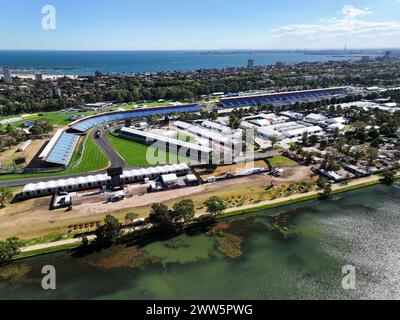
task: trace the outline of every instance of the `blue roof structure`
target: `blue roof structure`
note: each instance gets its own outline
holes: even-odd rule
[[[199,112],[201,109],[200,105],[196,104],[191,104],[189,105],[185,105],[162,107],[154,108],[138,109],[127,111],[115,112],[88,117],[70,125],[70,128],[80,132],[85,132],[90,129],[96,126],[104,124],[108,122],[128,119],[133,118],[140,118],[152,115],[165,115],[173,113],[192,112]]]
[[[271,104],[278,103],[282,104],[299,102],[303,101],[307,101],[311,99],[327,99],[337,95],[345,95],[347,92],[345,88],[334,88],[330,89],[323,89],[304,91],[281,93],[263,95],[251,96],[246,96],[231,98],[221,99],[220,102],[222,106],[231,108],[234,107],[251,106],[255,106],[263,104]]]
[[[67,166],[71,160],[73,154],[79,140],[79,136],[64,132],[62,134],[50,152],[46,159],[46,162]]]

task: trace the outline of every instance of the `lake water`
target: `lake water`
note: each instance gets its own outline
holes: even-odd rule
[[[191,51],[0,51],[0,66],[8,66],[12,68],[34,68],[38,69],[47,74],[75,74],[79,75],[86,74],[92,74],[97,70],[106,73],[156,72],[167,71],[186,71],[191,70],[246,66],[248,58],[253,58],[257,66],[275,64],[278,60],[290,63],[338,60],[361,59],[359,54],[348,54],[338,53],[337,55],[307,54],[300,52],[290,52],[256,51],[252,53],[244,52],[229,52],[223,51],[219,52]],[[19,73],[32,73],[36,70],[18,70]]]
[[[152,242],[140,248],[133,246],[122,246],[82,257],[72,257],[70,253],[60,253],[22,260],[0,269],[0,299],[35,299],[379,299],[383,298],[400,299],[400,185],[388,186],[381,185],[339,195],[328,201],[313,201],[228,219],[219,223],[213,228],[213,232],[184,235],[172,240]],[[290,213],[292,236],[287,239],[270,229],[272,215],[283,211]],[[48,264],[55,265],[57,272],[57,290],[44,292],[40,287],[41,267]],[[346,291],[341,287],[342,269],[346,264],[356,267],[356,291]],[[220,241],[222,233],[227,241]]]

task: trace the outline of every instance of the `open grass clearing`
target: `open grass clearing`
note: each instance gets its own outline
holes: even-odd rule
[[[183,157],[178,158],[174,155],[165,151],[156,149],[140,143],[128,140],[118,137],[114,136],[110,133],[107,133],[106,137],[117,153],[125,160],[128,165],[133,166],[143,167],[155,165],[161,165],[181,163],[185,163],[190,162],[190,159]],[[160,161],[151,161],[152,157],[153,158]]]
[[[290,159],[280,155],[279,155],[269,159],[268,160],[272,166],[272,167],[276,168],[283,167],[291,167],[298,166],[298,164],[294,161]]]

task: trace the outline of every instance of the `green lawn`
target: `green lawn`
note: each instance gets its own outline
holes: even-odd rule
[[[127,164],[131,166],[135,166],[144,167],[152,165],[161,165],[179,163],[185,162],[189,162],[190,160],[186,158],[175,160],[173,156],[170,160],[171,155],[167,152],[160,150],[157,151],[155,148],[149,147],[143,144],[113,136],[109,133],[107,133],[107,139],[112,145],[116,152],[125,160]],[[156,159],[160,159],[159,163],[154,163],[148,160],[146,156],[148,153],[155,156]]]
[[[85,147],[82,159],[78,165],[72,168],[58,172],[54,173],[25,174],[14,174],[0,175],[0,181],[13,180],[34,178],[53,177],[51,176],[58,177],[67,176],[72,174],[85,173],[99,170],[107,167],[109,162],[107,158],[94,142],[90,136],[85,143]],[[82,151],[78,149],[75,152],[72,159],[76,161],[80,157],[76,154]]]
[[[65,171],[66,174],[72,174],[76,173],[96,171],[105,168],[109,164],[109,160],[100,149],[99,149],[90,136],[86,141],[83,156],[81,162],[77,166],[72,168]],[[79,152],[79,150],[76,151]]]
[[[272,167],[276,168],[281,167],[292,167],[296,165],[297,165],[297,163],[283,156],[275,156],[275,157],[268,159],[268,160],[272,166]]]

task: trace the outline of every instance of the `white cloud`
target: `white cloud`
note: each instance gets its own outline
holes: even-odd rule
[[[272,36],[277,40],[291,40],[296,42],[303,41],[312,42],[324,45],[332,45],[339,42],[350,41],[355,45],[365,47],[377,45],[380,46],[385,45],[390,46],[394,44],[400,45],[400,21],[373,21],[362,19],[361,16],[372,15],[372,11],[368,8],[360,9],[351,5],[347,5],[342,8],[340,18],[333,17],[325,20],[320,20],[319,24],[295,24],[282,26],[272,30]]]
[[[363,9],[359,9],[351,5],[344,5],[341,12],[343,15],[345,20],[346,19],[353,19],[357,17],[358,16],[367,15],[371,15],[372,13],[372,11],[367,7]]]

